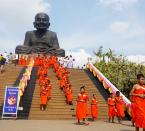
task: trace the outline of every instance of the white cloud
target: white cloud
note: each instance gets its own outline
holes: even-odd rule
[[[111,31],[116,33],[120,33],[125,32],[127,31],[129,27],[129,23],[127,22],[117,21],[113,23],[112,23],[109,28],[110,28]]]
[[[129,30],[128,37],[133,37],[131,38],[143,36],[144,38],[145,34],[145,26],[138,25],[138,26],[134,28],[130,31]]]
[[[7,50],[10,51],[14,50],[14,49],[18,44],[22,44],[24,37],[25,32],[28,30],[34,29],[33,26],[34,16],[39,12],[44,12],[49,13],[51,8],[50,4],[47,1],[47,3],[42,0],[29,0],[31,1],[25,0],[0,0],[0,14],[1,18],[0,23],[0,49],[4,49],[8,46]],[[20,43],[17,43],[18,42]]]
[[[79,67],[77,66],[81,67],[88,62],[88,58],[92,58],[92,56],[83,49],[79,49],[78,51],[68,51],[67,50],[66,55],[72,55],[73,57],[74,59],[75,57],[75,67]]]
[[[145,55],[129,55],[131,56],[127,56],[127,59],[132,62],[134,62],[140,64],[144,64],[145,66]]]
[[[132,5],[138,2],[140,0],[97,0],[97,3],[101,4],[107,7],[111,7],[113,9],[120,11],[131,6]]]
[[[75,67],[79,67],[77,66],[81,67],[88,62],[88,58],[91,58],[92,59],[91,62],[94,63],[97,61],[97,57],[88,53],[89,52],[85,52],[87,51],[83,49],[79,49],[78,51],[68,51],[67,50],[66,55],[72,55],[73,57],[74,59],[75,57]],[[129,61],[139,64],[144,64],[145,66],[145,55],[130,55],[126,57]]]

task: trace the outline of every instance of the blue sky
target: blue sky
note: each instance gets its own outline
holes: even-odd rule
[[[67,51],[78,52],[81,50],[83,50],[88,54],[92,55],[92,52],[98,49],[101,44],[106,49],[110,48],[114,50],[117,54],[132,55],[145,55],[145,14],[144,16],[145,8],[145,0],[44,0],[30,0],[32,1],[24,0],[0,0],[0,12],[1,18],[0,25],[0,51],[2,52],[3,50],[14,51],[16,45],[23,44],[24,37],[26,30],[33,30],[33,23],[35,14],[40,11],[43,11],[49,14],[50,20],[51,25],[50,30],[57,32],[58,37],[60,45],[63,48]]]

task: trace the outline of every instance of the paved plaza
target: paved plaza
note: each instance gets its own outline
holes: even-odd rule
[[[131,126],[131,122],[129,121],[124,121],[122,124],[122,125],[115,123],[110,123],[101,121],[89,122],[90,124],[88,126],[82,125],[77,125],[75,120],[1,120],[0,123],[0,131],[134,131],[134,127]]]

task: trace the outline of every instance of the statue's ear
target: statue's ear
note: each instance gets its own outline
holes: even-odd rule
[[[50,25],[50,23],[48,23],[48,28]]]
[[[37,23],[33,22],[34,27],[36,28],[36,24]]]

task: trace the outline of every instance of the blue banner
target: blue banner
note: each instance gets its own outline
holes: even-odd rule
[[[17,114],[17,109],[18,99],[18,95],[19,89],[16,87],[7,87],[5,93],[5,97],[3,110],[3,114]]]

